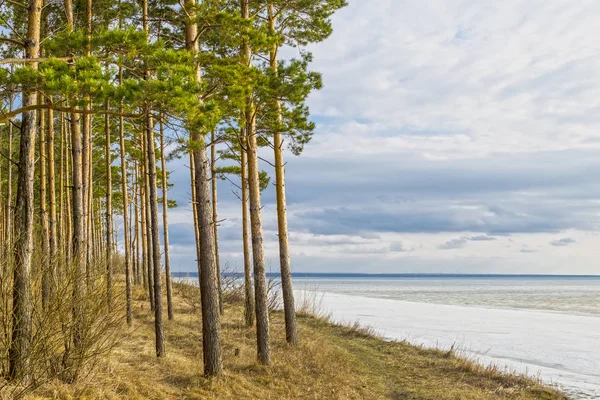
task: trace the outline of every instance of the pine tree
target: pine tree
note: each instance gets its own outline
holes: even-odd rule
[[[15,229],[18,233],[14,245],[14,257],[15,261],[13,287],[13,320],[11,342],[9,351],[10,371],[11,378],[29,380],[33,377],[27,376],[29,363],[29,352],[31,336],[31,310],[30,273],[33,248],[34,178],[34,156],[37,112],[33,110],[24,112],[21,123],[21,131],[19,165],[16,200],[15,221]],[[27,41],[25,47],[25,57],[29,59],[38,59],[40,52],[40,39],[42,0],[31,0],[28,5],[27,26]],[[32,89],[27,89],[22,96],[23,107],[37,106],[37,93]],[[38,67],[38,62],[32,62],[28,66],[35,71]]]

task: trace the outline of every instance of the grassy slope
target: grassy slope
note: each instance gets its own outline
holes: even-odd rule
[[[45,386],[30,398],[81,399],[242,399],[249,398],[272,399],[491,399],[564,399],[562,395],[526,379],[505,375],[493,370],[482,368],[443,352],[423,349],[403,343],[391,343],[364,333],[359,329],[332,325],[325,320],[306,316],[299,317],[299,326],[302,343],[298,348],[288,348],[285,343],[283,320],[281,313],[272,314],[271,336],[273,349],[273,365],[267,367],[257,366],[254,344],[255,338],[253,329],[244,327],[241,305],[227,305],[223,322],[223,350],[225,373],[221,378],[209,380],[202,377],[201,327],[198,313],[189,302],[189,289],[176,284],[176,318],[166,325],[168,358],[158,361],[154,356],[153,321],[141,290],[135,303],[135,327],[124,331],[122,340],[109,358],[101,360],[95,373],[76,387],[54,382]]]

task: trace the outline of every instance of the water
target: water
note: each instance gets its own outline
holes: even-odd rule
[[[317,300],[322,311],[331,315],[334,321],[345,323],[357,322],[371,327],[388,339],[404,340],[431,347],[447,348],[458,347],[466,356],[486,364],[492,363],[501,367],[538,377],[548,384],[556,385],[575,399],[600,399],[600,277],[496,277],[490,276],[452,277],[430,276],[404,277],[349,277],[315,276],[309,277],[295,277],[294,282],[298,306],[302,305],[304,299]]]
[[[536,276],[516,277],[505,276],[493,277],[489,276],[447,277],[433,276],[431,277],[388,277],[384,278],[374,277],[303,277],[294,279],[295,288],[322,292],[364,297],[399,300],[422,303],[454,305],[507,309],[522,309],[551,311],[583,315],[600,315],[600,277],[564,277]]]

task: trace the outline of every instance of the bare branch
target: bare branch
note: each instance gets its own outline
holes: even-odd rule
[[[4,37],[0,37],[0,42],[6,42],[17,45],[23,47],[25,47],[25,43],[21,41],[16,40],[11,38]]]
[[[26,106],[0,115],[0,121],[8,120],[15,116],[25,112],[46,109],[52,109],[56,111],[74,114],[110,115],[121,116],[128,118],[140,118],[144,116],[144,114],[130,114],[124,113],[122,114],[117,111],[113,111],[101,109],[97,110],[89,110],[70,107],[61,107],[50,104],[38,104],[36,105]]]

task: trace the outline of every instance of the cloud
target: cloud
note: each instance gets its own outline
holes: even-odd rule
[[[525,246],[520,249],[521,254],[522,253],[536,253],[537,251],[538,250]]]
[[[600,189],[595,171],[599,170],[600,92],[600,43],[596,38],[599,34],[600,2],[568,2],[564,0],[509,0],[502,2],[487,0],[427,0],[422,3],[382,0],[374,8],[370,2],[354,0],[333,18],[334,33],[329,40],[312,46],[315,70],[323,73],[324,89],[310,96],[309,105],[318,129],[301,157],[286,156],[286,180],[292,261],[295,271],[339,269],[370,272],[379,268],[389,271],[476,271],[489,267],[489,272],[564,271],[590,271],[598,239],[581,240],[579,234],[600,231]],[[168,195],[181,206],[172,212],[171,241],[177,250],[178,268],[194,270],[195,262],[189,193],[188,157],[168,163],[174,187]],[[241,232],[240,205],[229,184],[219,181],[220,235],[221,256],[240,262]],[[274,189],[270,186],[262,195],[266,255],[278,263]],[[542,250],[549,244],[563,247],[564,259]],[[528,245],[506,249],[504,235]],[[261,149],[263,158],[272,159],[271,149]],[[264,162],[261,166],[272,174],[272,168]],[[567,247],[578,239],[577,249]],[[439,248],[454,252],[430,251]]]
[[[466,246],[468,239],[464,238],[455,238],[457,239],[452,239],[447,241],[438,247],[441,250],[447,250],[464,248]]]
[[[497,238],[485,235],[479,235],[477,236],[472,236],[468,238],[468,240],[473,241],[496,241],[497,239]]]
[[[572,244],[576,243],[576,240],[572,238],[564,238],[562,239],[550,241],[550,245],[558,247],[562,247],[571,245]]]
[[[414,247],[411,246],[404,242],[399,241],[401,242],[395,242],[391,244],[389,250],[392,252],[409,252],[414,250]]]
[[[480,242],[487,242],[496,241],[497,238],[485,235],[477,235],[473,236],[466,236],[459,238],[452,239],[447,241],[441,245],[438,246],[438,249],[443,250],[458,249],[466,247],[466,246],[469,241]]]

